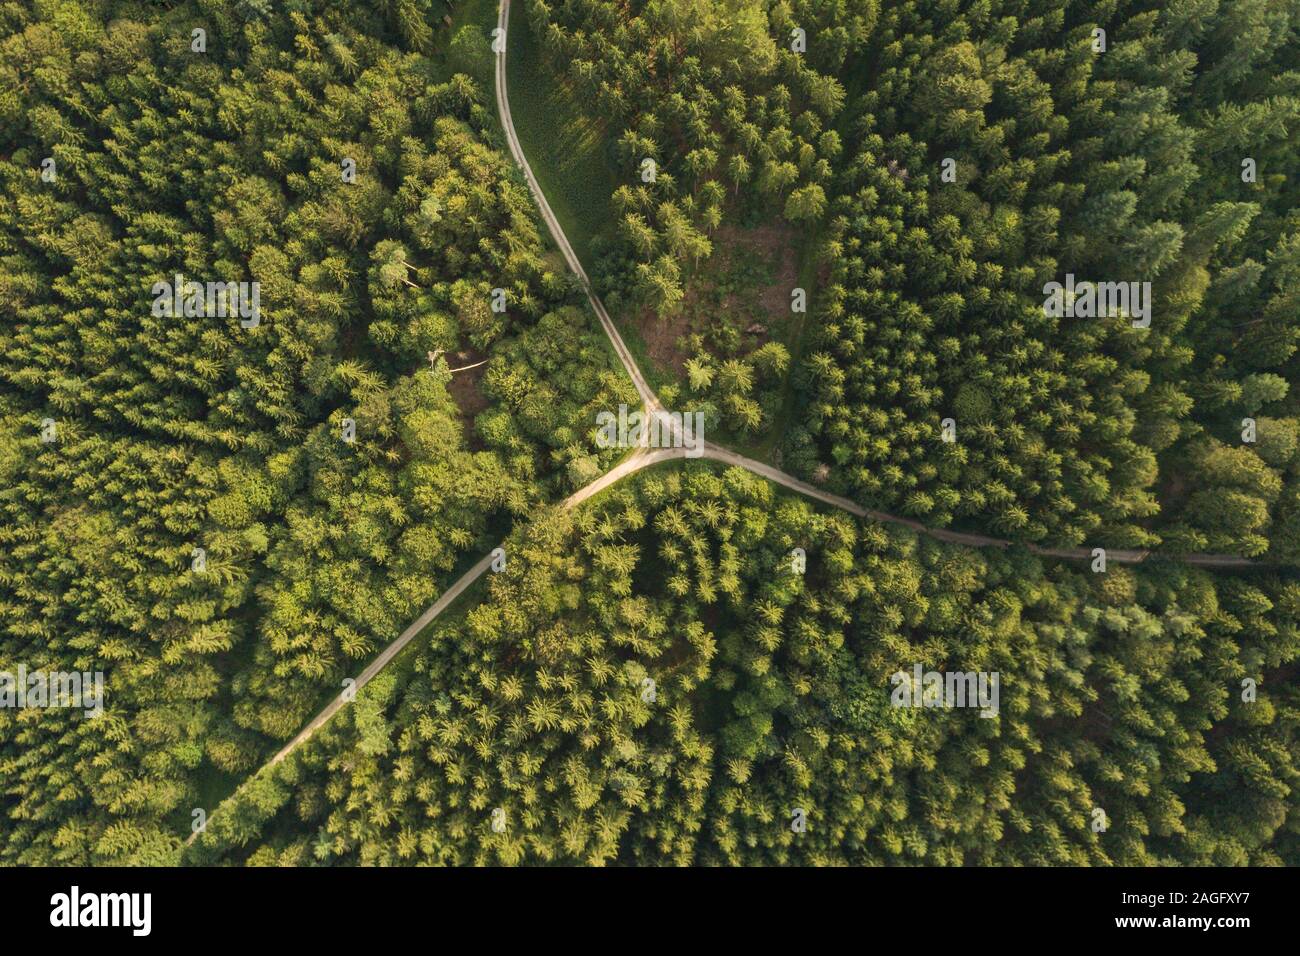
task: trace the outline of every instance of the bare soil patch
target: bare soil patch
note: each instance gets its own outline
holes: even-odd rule
[[[684,340],[691,335],[701,335],[708,350],[721,359],[747,354],[773,338],[781,339],[790,316],[791,292],[798,280],[794,229],[786,224],[769,224],[752,228],[723,224],[712,237],[713,253],[687,281],[681,306],[676,316],[661,318],[651,309],[643,309],[634,319],[650,359],[663,374],[681,377],[686,360],[693,357]]]
[[[456,405],[467,445],[473,451],[483,450],[486,446],[478,434],[474,424],[474,418],[490,405],[479,386],[488,365],[482,363],[485,356],[470,347],[444,356],[450,369],[463,369],[452,374],[448,390]]]
[[[797,284],[797,266],[795,246],[795,231],[789,224],[779,223],[747,229],[726,225],[719,228],[717,240],[725,255],[742,259],[755,259],[769,266],[773,273],[771,281],[758,291],[758,305],[762,322],[770,327],[775,323],[783,322],[790,313],[791,291]]]
[[[797,263],[794,229],[787,224],[768,224],[751,228],[728,224],[720,227],[714,237],[714,252],[704,269],[692,281],[686,292],[686,311],[693,315],[692,330],[702,332],[713,326],[710,345],[718,353],[746,354],[773,338],[783,338],[781,332],[790,318],[791,292],[797,283]]]
[[[677,315],[666,318],[660,318],[652,308],[641,309],[635,318],[636,326],[643,341],[648,355],[660,371],[677,377],[683,373],[685,361],[691,357],[681,346],[681,340],[692,331],[690,310],[682,308]]]

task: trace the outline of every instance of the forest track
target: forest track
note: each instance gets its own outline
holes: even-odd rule
[[[657,397],[645,379],[600,299],[595,293],[589,278],[547,200],[533,172],[516,134],[507,94],[507,59],[510,0],[500,0],[498,22],[499,35],[505,39],[502,52],[495,54],[495,92],[500,120],[512,155],[523,174],[549,232],[570,268],[579,279],[590,303],[611,343],[638,392],[646,409],[655,410],[661,407]]]
[[[931,528],[915,520],[863,507],[851,500],[824,490],[759,461],[747,458],[725,448],[706,442],[703,457],[747,470],[803,495],[869,520],[902,526],[946,543],[979,548],[990,547],[1004,549],[1018,544],[1030,552],[1043,557],[1073,560],[1092,560],[1095,556],[1092,548],[1044,546],[1026,542],[1020,543],[976,533]],[[1190,554],[1169,557],[1196,566],[1223,569],[1257,569],[1268,565],[1243,557],[1220,554]],[[1122,564],[1136,564],[1161,556],[1158,551],[1106,548],[1106,561]]]

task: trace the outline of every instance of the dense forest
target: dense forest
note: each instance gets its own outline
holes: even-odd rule
[[[1160,547],[1173,551],[1216,551],[1296,562],[1300,405],[1290,392],[1300,325],[1300,247],[1294,131],[1300,119],[1300,76],[1296,42],[1300,3],[1243,2],[890,4],[864,53],[870,86],[845,112],[852,138],[825,239],[832,275],[805,368],[806,433],[790,438],[805,469],[828,463],[842,487],[932,524],[972,523],[1027,540]],[[1044,307],[1043,286],[1067,275],[1151,283],[1150,315],[1052,316]],[[951,418],[956,440],[942,441],[942,420]]]
[[[0,627],[0,669],[104,670],[110,707],[99,722],[63,711],[0,711],[0,775],[4,782],[0,859],[12,862],[149,862],[167,857],[224,774],[241,778],[258,767],[270,742],[291,737],[329,693],[440,593],[454,567],[492,545],[508,522],[603,471],[618,453],[597,448],[586,427],[598,409],[636,398],[569,280],[544,251],[527,191],[496,144],[485,91],[435,53],[430,30],[401,3],[386,18],[323,2],[274,18],[254,4],[213,4],[161,13],[153,4],[7,4],[0,8],[3,131],[0,135],[0,382]],[[154,315],[151,288],[172,275],[260,283],[260,324],[246,329],[236,317]],[[191,22],[204,14],[206,53],[192,52]],[[458,376],[481,377],[458,400]],[[505,311],[493,310],[494,289],[504,290]]]
[[[195,846],[196,862],[233,857],[254,864],[836,864],[1274,864],[1297,859],[1300,693],[1280,666],[1300,653],[1300,584],[1272,576],[1226,581],[1175,563],[1105,573],[1045,564],[1021,551],[1001,554],[954,547],[812,507],[745,472],[694,464],[648,472],[576,514],[548,513],[517,533],[522,559],[491,579],[486,601],[434,630],[428,648],[404,670],[363,690],[354,708],[237,801]],[[995,719],[967,710],[918,711],[890,706],[890,676],[915,665],[1001,673]],[[1248,677],[1258,684],[1260,699],[1245,704],[1241,688]]]
[[[263,865],[1275,865],[1300,863],[1300,358],[1300,0],[515,0],[504,36],[492,0],[0,0],[0,672],[103,672],[105,710],[0,706],[0,864]],[[597,295],[666,409],[702,412],[706,436],[823,490],[924,526],[994,535],[1009,546],[973,548],[813,502],[740,467],[672,460],[620,478],[581,504],[567,500],[631,458],[598,439],[598,415],[640,405],[629,360],[588,303]],[[286,760],[266,762],[457,580],[489,552],[504,556]],[[503,55],[521,145],[592,280],[575,277],[497,110]],[[1151,551],[1141,564],[1056,560],[1029,545]],[[930,696],[928,675],[971,674],[971,701]],[[1204,556],[1253,559],[1239,569],[1187,562]]]

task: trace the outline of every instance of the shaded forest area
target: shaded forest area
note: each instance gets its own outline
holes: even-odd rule
[[[1300,397],[1292,393],[1300,328],[1300,239],[1295,132],[1300,121],[1299,5],[1291,2],[1013,2],[886,4],[861,59],[868,78],[848,112],[849,153],[829,215],[826,255],[834,271],[802,377],[806,431],[788,435],[789,463],[809,473],[830,464],[836,488],[931,524],[979,527],[1020,540],[1259,556],[1293,565],[1300,554]],[[1151,283],[1149,328],[1122,313],[1107,317],[1052,317],[1043,306],[1045,286],[1069,273],[1085,280]],[[955,427],[956,441],[942,441],[944,419]]]

